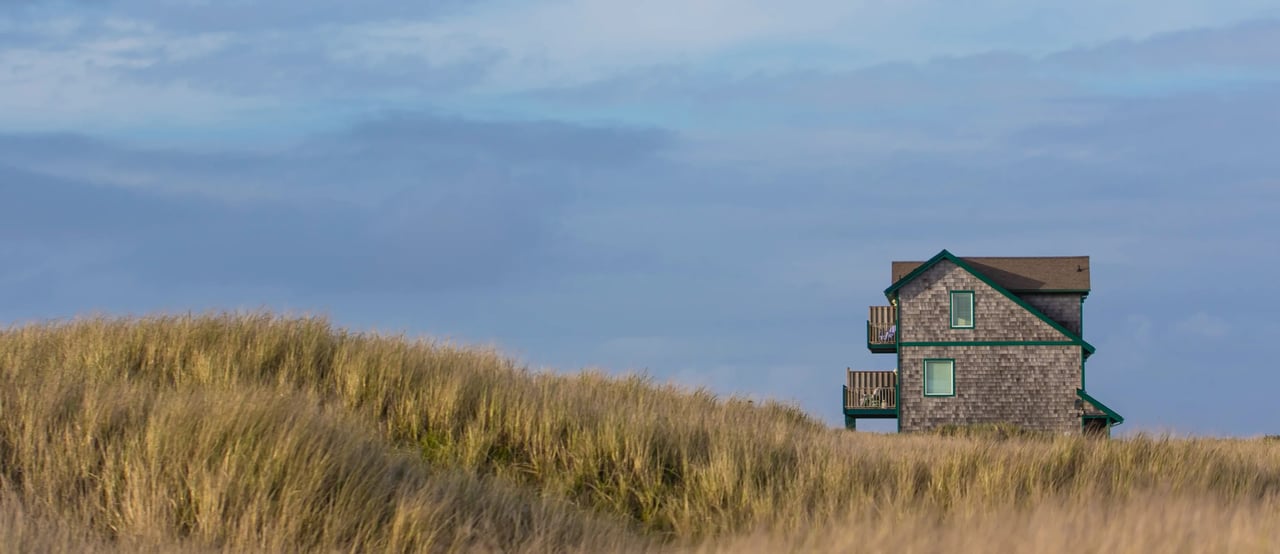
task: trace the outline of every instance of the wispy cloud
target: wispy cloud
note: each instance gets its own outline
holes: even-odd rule
[[[193,153],[159,149],[139,149],[73,135],[7,135],[2,137],[0,241],[66,245],[107,242],[115,254],[104,261],[115,275],[125,271],[139,280],[175,283],[266,285],[313,291],[408,290],[492,286],[521,269],[535,268],[542,245],[574,190],[591,185],[583,176],[641,162],[660,148],[665,138],[655,131],[582,127],[559,123],[492,123],[410,114],[392,114],[353,127],[347,132],[318,136],[285,152]],[[582,159],[554,155],[560,151],[589,155]]]
[[[1229,335],[1232,327],[1222,318],[1201,311],[1176,322],[1173,327],[1176,332],[1185,335],[1195,338],[1220,339]]]

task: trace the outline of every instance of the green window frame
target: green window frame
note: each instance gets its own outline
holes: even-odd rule
[[[950,327],[953,329],[970,329],[974,328],[975,303],[975,291],[965,290],[950,291],[949,298]]]
[[[955,359],[924,359],[923,364],[923,395],[927,397],[950,397],[955,396]]]

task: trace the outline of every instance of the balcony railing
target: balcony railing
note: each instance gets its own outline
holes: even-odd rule
[[[867,338],[868,348],[873,352],[892,352],[896,350],[896,335],[897,329],[894,308],[890,306],[870,306],[867,328]]]
[[[896,389],[897,374],[893,371],[857,371],[849,369],[847,373],[847,383],[845,387],[845,410],[891,410],[897,408],[897,398]]]

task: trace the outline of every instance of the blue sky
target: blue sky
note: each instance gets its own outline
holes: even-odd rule
[[[399,2],[283,1],[271,2],[0,2],[0,286],[0,321],[19,322],[97,312],[117,314],[262,307],[329,314],[338,324],[494,344],[536,368],[633,370],[715,391],[791,400],[836,426],[844,367],[890,369],[892,356],[867,354],[862,334],[868,305],[883,303],[892,259],[926,259],[944,248],[962,256],[1091,255],[1094,290],[1086,304],[1086,338],[1099,349],[1089,362],[1089,390],[1128,418],[1122,430],[1237,435],[1280,433],[1280,411],[1270,410],[1280,379],[1268,347],[1279,334],[1280,155],[1280,6],[1264,1],[1063,2],[812,2],[698,1]]]

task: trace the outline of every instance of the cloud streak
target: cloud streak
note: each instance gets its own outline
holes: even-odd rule
[[[656,131],[582,127],[548,122],[496,123],[408,114],[392,114],[299,144],[288,153],[200,153],[134,148],[74,135],[8,135],[0,138],[4,146],[0,238],[12,241],[108,241],[121,253],[112,263],[142,280],[218,285],[276,286],[309,291],[426,291],[462,287],[487,287],[506,282],[514,272],[535,262],[545,237],[574,188],[588,186],[581,175],[644,162],[666,140]],[[584,158],[562,156],[558,152],[576,152]]]

